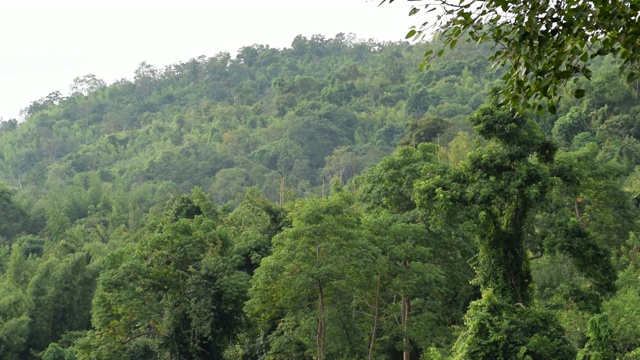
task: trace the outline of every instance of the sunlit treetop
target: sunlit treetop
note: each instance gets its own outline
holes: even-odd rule
[[[491,42],[495,45],[490,59],[496,67],[504,66],[506,70],[503,78],[505,85],[501,98],[504,103],[521,112],[530,109],[541,111],[545,105],[554,114],[557,101],[567,92],[565,88],[568,81],[591,77],[590,63],[594,58],[610,54],[620,59],[619,69],[629,82],[638,80],[640,59],[640,26],[639,22],[640,0],[585,0],[408,0],[416,2],[409,15],[422,14],[428,20],[410,30],[406,38],[420,39],[435,32],[440,40],[441,49],[427,51],[422,67],[436,56],[441,56],[447,48],[452,49],[460,39],[477,42]],[[575,89],[572,95],[578,98],[584,96],[584,89]],[[381,0],[390,3],[398,0]]]

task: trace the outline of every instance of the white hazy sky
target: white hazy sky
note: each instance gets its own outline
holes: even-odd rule
[[[203,55],[212,56],[222,51],[229,51],[233,56],[240,47],[255,44],[267,44],[278,48],[289,47],[295,36],[319,34],[331,37],[340,32],[356,34],[358,38],[396,41],[402,39],[416,20],[408,17],[410,4],[403,0],[378,6],[380,0],[185,0],[181,1],[121,0],[48,1],[28,0],[0,0],[0,117],[5,119],[18,118],[19,110],[54,90],[66,94],[74,78],[91,73],[109,83],[122,78],[131,79],[140,62],[145,61],[159,68]]]

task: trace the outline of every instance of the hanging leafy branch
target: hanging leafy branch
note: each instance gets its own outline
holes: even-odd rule
[[[568,81],[591,77],[590,63],[596,57],[612,54],[620,59],[619,70],[625,74],[629,82],[639,79],[640,47],[640,28],[636,25],[639,17],[640,1],[561,0],[524,1],[520,0],[416,0],[420,5],[413,5],[410,15],[430,13],[430,19],[408,32],[406,38],[421,39],[436,32],[436,38],[441,41],[440,51],[430,50],[426,52],[422,67],[434,58],[442,56],[447,48],[453,49],[459,40],[494,43],[491,57],[494,67],[506,67],[503,79],[506,85],[501,95],[502,101],[520,112],[529,109],[542,110],[545,102],[550,113],[555,113],[556,106]],[[585,89],[576,89],[573,94],[577,99],[585,95]],[[382,0],[391,3],[396,0]]]

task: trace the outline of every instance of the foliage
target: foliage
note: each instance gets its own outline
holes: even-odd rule
[[[473,296],[474,291],[469,282],[472,277],[472,270],[466,262],[476,250],[466,227],[456,226],[433,232],[424,222],[423,215],[417,211],[413,195],[415,182],[420,179],[422,169],[429,167],[442,167],[437,158],[435,146],[423,143],[414,148],[403,147],[355,180],[359,197],[370,214],[370,231],[380,239],[375,242],[381,251],[380,267],[378,275],[379,283],[383,289],[381,299],[383,303],[388,303],[384,296],[401,296],[405,307],[410,308],[410,316],[405,316],[408,323],[406,333],[399,332],[395,325],[389,326],[389,322],[381,321],[384,331],[381,341],[388,341],[396,338],[404,341],[401,348],[408,353],[408,344],[423,351],[445,349],[454,336],[451,330],[462,323],[462,315],[468,302]],[[446,274],[448,286],[436,281],[438,273]],[[393,306],[388,306],[380,312],[393,316]],[[424,264],[422,270],[415,264]],[[432,279],[430,283],[422,283],[428,279]],[[417,324],[415,318],[420,319],[421,324]]]
[[[594,316],[589,320],[588,325],[587,333],[589,340],[583,349],[578,354],[577,360],[586,360],[590,359],[595,360],[615,359],[611,340],[612,330],[609,324],[607,313]]]
[[[437,36],[441,43],[439,51],[429,50],[425,53],[425,63],[431,61],[436,55],[441,57],[445,49],[455,47],[459,40],[479,42],[489,41],[493,46],[490,58],[496,66],[507,66],[503,78],[506,87],[500,95],[512,109],[542,108],[543,99],[548,99],[548,108],[553,114],[565,84],[578,76],[592,79],[591,61],[596,57],[612,54],[622,60],[617,66],[620,72],[627,74],[627,82],[638,79],[637,67],[640,61],[640,46],[637,41],[640,30],[635,24],[640,5],[635,2],[604,3],[599,1],[556,1],[546,0],[537,2],[493,0],[487,1],[460,1],[439,0],[413,6],[410,14],[414,15],[422,11],[426,14],[434,12],[435,20],[426,20],[420,28],[409,31],[407,38],[423,35],[431,35],[430,30],[435,29],[439,31]],[[585,89],[575,89],[574,96],[578,98],[585,96]]]
[[[0,225],[0,240],[6,244],[11,244],[17,235],[24,231],[29,223],[28,214],[21,205],[15,202],[12,192],[2,184],[0,184],[0,218],[2,218],[2,222]]]
[[[455,346],[455,359],[521,359],[525,360],[544,359],[575,359],[576,353],[575,349],[564,336],[564,330],[553,314],[539,309],[514,306],[510,303],[500,299],[489,290],[484,292],[482,299],[472,303],[466,317],[467,329],[458,340]]]
[[[90,358],[94,351],[104,357],[133,356],[143,349],[150,354],[168,354],[198,358],[206,354],[221,356],[237,324],[237,316],[241,308],[248,278],[245,273],[235,271],[225,259],[229,246],[225,231],[221,229],[209,218],[202,216],[202,209],[188,197],[180,197],[167,204],[165,212],[152,222],[152,226],[136,246],[125,248],[109,256],[106,268],[101,274],[93,303],[92,314],[92,323],[95,329],[79,346],[79,359]]]
[[[524,227],[532,208],[543,199],[551,184],[546,164],[553,158],[554,148],[538,130],[537,124],[523,117],[516,117],[504,107],[499,108],[494,105],[482,107],[471,120],[479,134],[492,142],[470,154],[466,163],[448,173],[440,174],[428,168],[423,171],[423,178],[416,189],[418,193],[418,205],[433,213],[436,218],[441,218],[460,206],[473,206],[479,232],[477,236],[480,248],[476,269],[478,273],[477,282],[485,289],[492,289],[499,298],[512,303],[530,304],[532,299],[530,273],[527,254],[524,245]]]
[[[250,298],[246,306],[247,313],[268,330],[270,326],[277,325],[269,336],[271,345],[270,356],[312,356],[316,354],[317,358],[352,358],[363,352],[359,345],[362,335],[352,324],[346,323],[353,299],[348,294],[357,289],[373,264],[375,249],[366,239],[360,228],[358,215],[353,209],[347,194],[337,193],[326,199],[311,200],[294,204],[290,215],[292,226],[275,237],[272,254],[263,260],[251,282]]]

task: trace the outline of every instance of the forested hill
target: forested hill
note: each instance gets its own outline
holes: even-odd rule
[[[507,339],[514,346],[502,348],[504,358],[566,358],[591,349],[607,328],[606,350],[621,356],[638,355],[640,314],[634,307],[638,301],[638,212],[633,200],[640,192],[640,113],[638,88],[622,80],[609,57],[594,65],[593,81],[568,85],[567,94],[586,89],[583,99],[565,98],[554,114],[515,114],[500,106],[491,89],[500,84],[501,70],[493,71],[487,60],[491,47],[462,43],[422,71],[417,67],[434,44],[378,43],[340,34],[332,38],[298,36],[285,50],[256,45],[241,48],[235,57],[227,52],[161,68],[142,62],[133,79],[107,84],[91,75],[75,79],[68,98],[56,91],[24,108],[24,122],[8,121],[0,124],[0,333],[0,359],[255,359],[324,358],[328,359],[467,358],[474,347],[465,328],[493,315],[480,313],[480,298],[511,318],[493,329],[496,339]],[[488,291],[483,281],[498,273],[484,267],[483,240],[502,232],[523,241],[523,253],[531,260],[532,278],[523,269],[523,295],[506,305],[491,296],[501,296],[499,282]],[[514,301],[527,310],[526,317],[514,311]]]
[[[134,81],[122,80],[108,86],[93,76],[78,77],[72,86],[75,93],[64,99],[58,92],[34,102],[24,112],[27,120],[18,126],[8,121],[2,128],[2,180],[10,187],[34,193],[47,189],[47,198],[59,197],[66,200],[65,209],[76,207],[72,194],[90,181],[113,184],[109,197],[117,201],[118,193],[139,198],[144,212],[155,198],[163,204],[167,194],[177,191],[188,192],[196,185],[213,195],[216,202],[226,203],[256,185],[270,200],[279,201],[282,185],[302,196],[320,195],[319,185],[337,175],[345,181],[391,152],[399,139],[404,138],[406,122],[433,116],[451,121],[437,125],[433,135],[439,132],[444,145],[462,129],[468,129],[464,118],[482,103],[486,81],[491,77],[481,49],[464,48],[438,64],[428,73],[417,71],[425,47],[402,43],[357,42],[353,37],[339,35],[331,39],[316,35],[309,39],[297,36],[290,48],[280,50],[258,45],[241,48],[235,58],[224,52],[210,58],[202,57],[160,69],[143,62],[135,72]],[[74,221],[85,214],[68,213]]]

